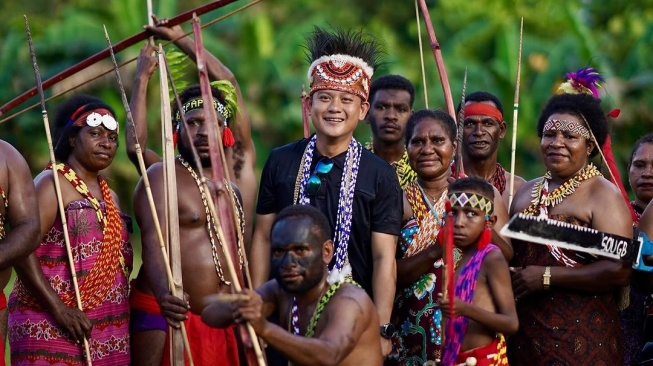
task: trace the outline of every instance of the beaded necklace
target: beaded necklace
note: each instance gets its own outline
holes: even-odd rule
[[[548,191],[549,183],[552,177],[549,170],[544,176],[533,188],[531,195],[532,198],[531,205],[526,209],[525,214],[533,216],[543,215],[548,216],[548,207],[552,208],[561,203],[567,197],[574,193],[576,188],[578,188],[582,182],[596,176],[602,176],[599,170],[591,163],[590,163],[571,178],[551,192]]]
[[[0,215],[0,239],[4,238],[6,234],[5,221],[5,216],[3,216],[1,212]],[[0,187],[0,194],[2,201],[4,204],[5,210],[9,209],[8,208],[8,201],[5,193],[3,189]]]
[[[548,170],[544,177],[534,186],[531,194],[532,198],[531,205],[523,212],[527,215],[532,216],[540,216],[549,217],[549,207],[552,208],[559,204],[566,198],[575,192],[575,189],[584,181],[597,176],[602,176],[599,170],[591,163],[590,163],[571,178],[551,192],[547,191],[551,177],[551,172]],[[550,253],[558,262],[568,267],[577,267],[579,264],[564,253],[559,247],[551,245],[546,245]]]
[[[102,198],[105,203],[106,214],[98,215],[103,212],[98,200],[91,193],[84,181],[80,179],[70,167],[64,164],[57,164],[56,169],[63,174],[66,179],[94,208],[102,226],[103,222],[103,238],[99,253],[93,266],[86,276],[80,277],[83,281],[79,287],[82,306],[85,310],[91,310],[102,303],[111,289],[116,275],[120,269],[128,279],[130,271],[127,267],[122,252],[122,233],[123,223],[107,183],[102,177],[98,175],[98,180],[102,194]],[[40,309],[41,305],[20,282],[17,286],[17,293],[23,303],[35,309]],[[70,307],[76,307],[74,291],[70,290],[60,295],[62,302]],[[47,164],[46,169],[52,169],[51,164]]]
[[[353,199],[360,159],[362,151],[362,146],[352,137],[346,154],[344,167],[339,191],[338,206],[338,211],[336,219],[336,228],[334,234],[333,242],[336,247],[336,258],[335,263],[329,274],[327,280],[330,284],[338,282],[346,277],[351,276],[351,268],[348,257],[348,247],[352,221],[353,211]],[[310,170],[316,143],[316,135],[313,135],[306,148],[300,164],[295,186],[293,204],[310,205],[310,198],[306,193],[305,186],[311,174]]]
[[[354,285],[360,287],[354,280],[349,277],[341,281],[337,282],[331,285],[324,295],[322,295],[317,306],[316,307],[306,329],[305,337],[310,337],[314,336],[316,328],[322,313],[330,300],[340,288],[343,283],[349,283]],[[299,317],[298,314],[296,298],[293,298],[293,306],[291,310],[291,323],[292,333],[299,336],[300,332],[298,322]]]
[[[226,280],[218,254],[218,249],[215,242],[216,237],[221,250],[224,255],[228,255],[221,240],[217,235],[215,219],[211,213],[208,202],[207,194],[199,177],[195,171],[186,160],[178,154],[177,158],[183,166],[187,169],[197,186],[205,209],[206,219],[206,226],[212,250],[213,259],[217,274],[221,282],[228,286],[232,283]],[[229,194],[233,205],[237,206],[238,216],[237,220],[239,225],[237,243],[240,268],[242,269],[244,264],[244,258],[242,254],[242,247],[244,228],[244,215],[242,207],[233,190],[230,183],[225,181],[224,184]]]

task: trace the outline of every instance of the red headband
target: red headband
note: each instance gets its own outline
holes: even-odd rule
[[[495,107],[487,103],[475,102],[464,106],[464,117],[466,118],[472,116],[483,115],[491,117],[495,119],[499,122],[503,122],[503,116],[501,112]]]

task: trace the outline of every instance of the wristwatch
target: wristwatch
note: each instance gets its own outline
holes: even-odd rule
[[[550,266],[546,266],[543,275],[542,279],[543,283],[543,289],[545,290],[549,290],[550,288],[550,284],[551,274],[550,272],[551,268]]]
[[[387,339],[391,339],[395,332],[395,328],[393,324],[389,323],[387,323],[380,326],[380,334],[383,338]]]

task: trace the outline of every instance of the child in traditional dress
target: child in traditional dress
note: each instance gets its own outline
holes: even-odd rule
[[[448,194],[452,209],[447,219],[452,221],[452,233],[454,245],[462,251],[462,257],[455,264],[455,297],[453,318],[448,320],[453,323],[445,339],[443,359],[442,365],[474,365],[478,366],[493,365],[508,365],[504,335],[514,334],[518,328],[518,323],[508,264],[498,248],[491,243],[491,230],[496,220],[493,210],[494,192],[491,185],[481,178],[463,178],[450,183]],[[441,295],[439,300],[443,314],[448,317],[451,305],[447,297]]]

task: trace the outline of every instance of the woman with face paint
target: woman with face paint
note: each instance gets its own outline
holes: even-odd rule
[[[60,108],[54,121],[54,145],[62,197],[83,311],[78,310],[66,250],[54,187],[53,168],[49,165],[35,180],[41,220],[41,243],[35,252],[16,267],[18,278],[9,300],[9,333],[12,363],[25,365],[49,363],[81,365],[85,359],[83,341],[85,337],[89,342],[93,365],[129,365],[129,328],[128,279],[132,265],[132,250],[128,233],[128,219],[121,213],[115,196],[100,173],[112,163],[117,149],[119,128],[113,109],[99,99],[84,95],[78,95],[65,102]]]

